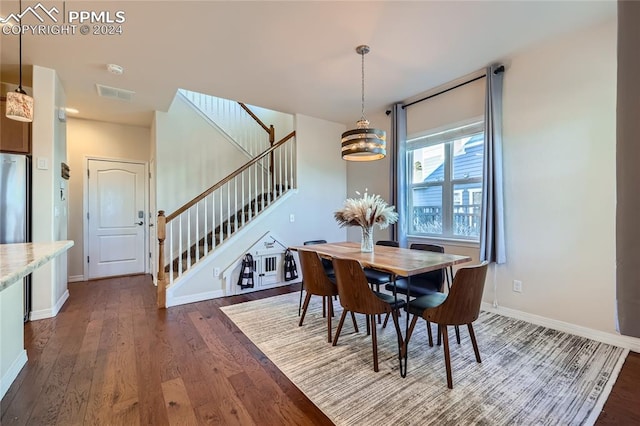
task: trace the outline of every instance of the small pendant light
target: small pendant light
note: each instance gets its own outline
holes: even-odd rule
[[[19,71],[20,75],[18,88],[13,92],[8,92],[6,99],[6,118],[24,122],[33,122],[33,98],[27,95],[22,86],[22,34],[21,17],[18,22],[21,28],[19,35]],[[20,16],[22,15],[22,2],[20,0],[19,4],[20,12]]]

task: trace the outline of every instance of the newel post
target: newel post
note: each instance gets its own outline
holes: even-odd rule
[[[159,246],[158,253],[159,258],[158,261],[157,284],[157,304],[159,308],[166,308],[166,288],[165,271],[164,258],[165,260],[164,251],[164,243],[166,236],[166,219],[164,210],[160,210],[158,213],[157,224],[157,234]]]

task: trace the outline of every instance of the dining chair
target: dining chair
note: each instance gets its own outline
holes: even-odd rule
[[[319,256],[316,252],[309,250],[298,250],[299,257],[304,280],[306,284],[306,295],[303,306],[299,326],[302,326],[307,312],[310,301],[312,295],[322,296],[323,300],[323,312],[325,300],[328,312],[326,316],[327,318],[328,342],[332,343],[332,333],[331,320],[333,313],[333,303],[332,296],[338,296],[338,290],[336,284],[329,280]],[[351,314],[356,333],[358,330],[355,315]]]
[[[428,272],[411,277],[411,297],[417,297],[427,295],[436,292],[442,292],[444,283],[445,272],[444,269]],[[406,278],[398,278],[395,283],[389,282],[385,287],[387,290],[407,295],[408,283]],[[428,251],[440,253],[444,253],[444,247],[439,245],[414,243],[410,245],[410,249]]]
[[[357,260],[351,259],[333,258],[333,264],[336,277],[340,303],[343,310],[333,341],[332,345],[336,347],[347,312],[365,314],[368,327],[371,331],[374,371],[378,372],[377,334],[375,320],[375,314],[391,313],[397,333],[399,349],[402,345],[402,337],[398,320],[398,310],[405,305],[405,301],[397,300],[394,296],[373,291],[370,287],[361,265]]]
[[[379,292],[380,290],[380,286],[391,282],[393,278],[389,273],[378,270],[371,268],[365,267],[364,272],[370,285],[375,286],[375,290]],[[395,241],[389,240],[380,240],[375,244],[381,246],[395,247],[399,247],[399,243]],[[381,317],[382,316],[378,315],[378,323],[381,323]],[[385,319],[388,320],[388,315]],[[386,320],[385,325],[386,327]]]
[[[443,291],[445,273],[443,269],[428,272],[411,277],[411,292],[410,297],[417,297]],[[394,293],[398,293],[406,295],[409,285],[408,278],[397,278],[395,283],[391,282],[385,285],[385,289]],[[444,253],[444,247],[439,245],[419,243],[412,243],[409,249],[429,251],[440,253]],[[432,334],[430,324],[427,324],[428,335],[430,344],[432,346]],[[383,324],[383,328],[389,319],[387,315]],[[459,334],[456,329],[456,334],[459,343]]]
[[[417,298],[410,302],[407,309],[409,314],[413,315],[405,341],[407,351],[409,341],[419,317],[423,318],[428,322],[438,324],[438,333],[442,335],[448,388],[452,389],[453,385],[447,326],[454,326],[467,325],[468,330],[477,362],[481,364],[481,359],[472,324],[478,318],[485,282],[488,263],[485,261],[479,265],[470,267],[461,268],[457,271],[450,290],[448,294],[438,292]]]
[[[376,287],[376,291],[380,291],[380,286],[391,282],[392,278],[389,273],[370,268],[365,267],[364,272],[367,279],[370,284]],[[395,241],[385,240],[381,240],[376,243],[376,245],[392,247],[399,247],[399,243]]]
[[[333,266],[331,260],[326,259],[322,259],[322,264],[326,274],[332,279],[334,274],[333,270]],[[304,276],[301,285],[299,303],[299,310],[298,315],[301,316],[301,309],[303,301],[303,293],[305,284],[304,281]],[[324,244],[328,241],[320,239],[321,240],[311,240],[303,242],[303,245],[307,245]],[[323,308],[323,316],[324,314],[324,306]]]

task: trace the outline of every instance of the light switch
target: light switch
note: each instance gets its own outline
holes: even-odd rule
[[[45,157],[39,157],[38,156],[36,165],[37,169],[43,170],[47,170],[48,168],[48,159]]]
[[[295,222],[295,216],[294,214],[290,214],[290,215],[289,219],[291,223]]]

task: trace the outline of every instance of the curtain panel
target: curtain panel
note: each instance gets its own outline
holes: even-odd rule
[[[408,248],[407,235],[408,231],[407,214],[406,173],[406,135],[407,123],[406,112],[401,102],[393,105],[391,112],[392,116],[391,128],[392,130],[392,139],[394,158],[391,159],[391,164],[392,170],[391,177],[392,199],[399,216],[397,223],[393,227],[392,234],[394,240],[399,242],[400,247]]]
[[[485,144],[483,162],[482,206],[480,230],[480,261],[488,261],[500,264],[506,262],[504,216],[502,150],[502,95],[504,66],[497,64],[487,67],[486,73],[485,130]]]

